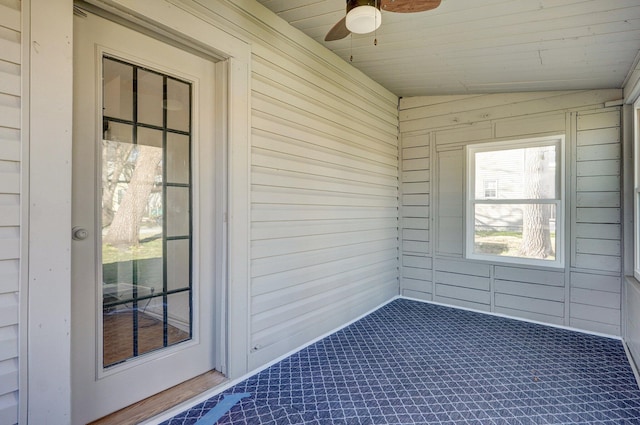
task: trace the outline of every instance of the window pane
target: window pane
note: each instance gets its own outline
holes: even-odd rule
[[[158,126],[162,126],[163,118],[163,76],[155,73],[150,72],[145,70],[139,69],[137,79],[137,104],[138,122]]]
[[[167,99],[166,103],[167,115],[167,127],[174,130],[186,131],[190,131],[190,85],[186,83],[168,78],[167,81]]]
[[[190,161],[189,142],[189,136],[172,133],[167,133],[167,183],[177,183],[188,184],[189,182],[190,169],[189,165]]]
[[[556,206],[552,204],[476,204],[474,218],[474,254],[492,255],[534,259],[555,260],[556,246]]]
[[[177,240],[171,240],[167,241],[167,289],[170,291],[178,289],[188,288],[190,285],[190,272],[189,268],[190,246],[190,241],[187,239],[179,239]]]
[[[557,199],[556,154],[556,145],[525,148],[508,149],[480,152],[475,153],[475,199]],[[500,190],[487,190],[485,182],[500,182]]]
[[[138,127],[137,134],[137,145],[143,145],[158,148],[158,152],[161,153],[163,132],[161,130],[157,130],[143,127]]]
[[[103,77],[104,85],[103,96],[104,116],[114,118],[129,120],[133,119],[133,66],[106,58],[103,59]]]
[[[167,336],[168,342],[170,344],[174,344],[189,339],[191,331],[190,327],[191,319],[190,293],[186,291],[168,295],[167,299],[168,323],[170,330]]]
[[[167,187],[166,192],[167,201],[166,205],[167,213],[167,236],[172,237],[179,237],[189,235],[189,216],[189,207],[190,203],[189,196],[189,188],[181,187]]]

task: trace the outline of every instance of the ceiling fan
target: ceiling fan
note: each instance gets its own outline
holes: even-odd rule
[[[346,15],[336,24],[331,29],[325,37],[325,41],[332,41],[342,39],[352,33],[365,34],[373,31],[379,27],[381,22],[381,11],[400,13],[412,13],[425,11],[433,9],[440,5],[441,0],[346,0]]]

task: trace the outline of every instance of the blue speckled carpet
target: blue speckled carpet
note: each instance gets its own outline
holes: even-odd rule
[[[218,424],[565,424],[640,424],[640,393],[621,341],[446,307],[399,299],[225,391],[163,423],[167,425],[195,424],[227,394],[251,393],[220,418]]]

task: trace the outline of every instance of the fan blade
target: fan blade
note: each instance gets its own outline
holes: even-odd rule
[[[398,13],[410,13],[426,11],[437,8],[440,4],[442,0],[381,0],[381,10]]]
[[[346,24],[346,17],[344,17],[332,27],[325,37],[325,41],[330,41],[339,40],[344,38],[348,36],[351,32],[347,29]]]

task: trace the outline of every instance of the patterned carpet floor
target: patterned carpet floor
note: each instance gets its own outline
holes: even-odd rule
[[[398,299],[343,329],[321,340],[210,399],[166,421],[162,425],[207,425],[206,414],[228,394],[249,393],[219,419],[216,424],[542,424],[640,424],[640,391],[621,342],[617,340],[446,307],[402,299]]]

